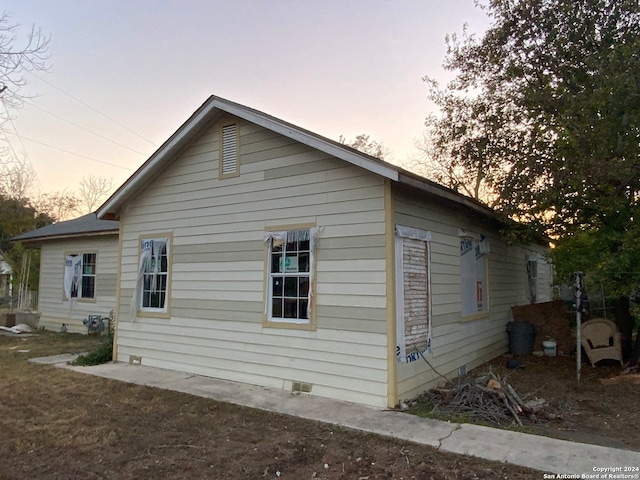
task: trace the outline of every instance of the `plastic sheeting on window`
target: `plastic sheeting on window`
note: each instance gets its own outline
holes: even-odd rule
[[[131,305],[131,315],[132,321],[135,321],[136,313],[140,307],[142,287],[145,274],[151,274],[151,290],[153,293],[157,292],[158,286],[158,275],[160,271],[162,252],[166,247],[166,255],[169,259],[169,238],[165,237],[155,238],[143,239],[141,242],[141,249],[139,265],[136,284],[133,293]],[[168,291],[165,297],[165,308],[168,295]],[[170,289],[169,284],[166,289]]]
[[[487,313],[489,309],[488,288],[487,284],[488,266],[487,256],[490,252],[490,245],[485,235],[468,232],[459,228],[460,246],[461,299],[461,312],[463,317]]]
[[[396,289],[396,354],[398,363],[409,363],[418,360],[420,356],[431,352],[432,343],[431,306],[430,250],[431,232],[405,226],[397,225],[395,229],[395,267]],[[421,252],[419,256],[415,256],[415,251]],[[422,293],[416,296],[416,292]]]
[[[310,241],[309,270],[309,283],[307,309],[307,319],[311,320],[312,304],[314,296],[314,290],[313,290],[315,271],[315,252],[317,240],[322,227],[318,226],[307,229],[301,229],[285,231],[269,232],[265,232],[264,237],[264,242],[269,245],[272,240],[283,242],[306,241]],[[268,315],[268,308],[269,302],[265,302],[265,315]]]
[[[63,283],[64,293],[67,300],[72,300],[72,293],[76,293],[73,298],[77,298],[79,295],[81,287],[83,263],[83,256],[80,254],[71,254],[66,256],[65,263]]]

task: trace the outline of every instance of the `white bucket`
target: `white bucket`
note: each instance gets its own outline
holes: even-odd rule
[[[544,340],[543,343],[544,355],[547,356],[556,356],[556,353],[557,343],[554,339],[550,339],[548,340]]]

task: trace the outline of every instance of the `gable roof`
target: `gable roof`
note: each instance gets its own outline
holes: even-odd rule
[[[36,229],[11,238],[12,241],[32,242],[62,238],[85,236],[92,236],[119,233],[119,221],[98,219],[96,213],[91,213],[72,220],[59,222]]]
[[[120,209],[149,183],[206,128],[226,113],[243,119],[374,173],[398,183],[417,188],[428,194],[463,205],[485,215],[495,216],[495,212],[484,204],[450,189],[384,161],[295,125],[249,107],[215,96],[210,96],[172,136],[135,172],[125,182],[96,212],[98,218],[117,218]]]

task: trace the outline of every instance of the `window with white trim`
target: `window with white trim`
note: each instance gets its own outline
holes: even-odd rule
[[[314,259],[314,253],[318,227],[306,229],[300,229],[265,233],[265,240],[268,244],[268,279],[266,312],[268,321],[301,324],[309,324],[311,319],[313,293]]]
[[[141,240],[141,252],[139,268],[139,276],[140,292],[139,307],[141,311],[154,312],[167,312],[168,294],[169,258],[169,238],[149,238]]]
[[[91,300],[95,299],[96,268],[97,262],[97,255],[94,251],[90,253],[74,253],[66,255],[63,284],[64,292],[64,298],[69,299],[73,298]]]
[[[461,308],[463,317],[485,314],[489,312],[488,283],[488,263],[489,243],[484,235],[467,234],[465,231],[460,234],[460,259],[461,281]]]

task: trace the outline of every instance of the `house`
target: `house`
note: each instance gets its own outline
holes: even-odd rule
[[[121,240],[117,293],[115,359],[153,366],[379,407],[390,406],[420,393],[439,379],[436,372],[453,377],[507,351],[506,327],[512,306],[529,303],[533,291],[538,302],[551,299],[551,269],[544,259],[545,245],[516,246],[506,244],[499,235],[500,223],[492,211],[480,203],[409,172],[254,109],[212,95],[97,211],[98,218],[119,220]]]
[[[12,287],[13,269],[5,253],[0,249],[0,307],[4,307],[10,305],[10,298],[12,295]]]
[[[116,307],[116,276],[118,265],[118,253],[119,225],[117,221],[98,219],[94,212],[75,219],[52,224],[14,237],[12,241],[19,241],[27,248],[40,248],[40,269],[38,303],[39,320],[37,325],[41,328],[81,333],[87,333],[88,327],[82,323],[90,315],[108,316]]]

